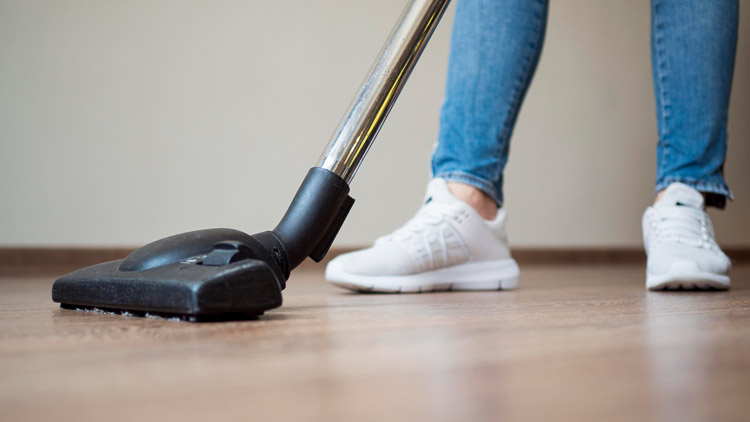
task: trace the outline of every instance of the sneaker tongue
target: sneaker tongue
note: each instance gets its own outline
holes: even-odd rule
[[[701,193],[691,187],[681,183],[672,183],[664,192],[660,200],[653,206],[657,207],[686,206],[698,209],[702,209],[704,204],[704,199]]]
[[[457,200],[450,192],[444,179],[438,178],[433,178],[428,184],[426,193],[424,199],[424,205],[430,202],[443,203],[455,203]]]

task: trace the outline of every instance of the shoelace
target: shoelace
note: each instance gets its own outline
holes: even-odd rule
[[[428,205],[424,206],[417,212],[413,218],[406,222],[403,226],[392,233],[379,239],[378,242],[385,241],[400,241],[411,242],[416,246],[421,244],[428,256],[429,266],[434,269],[437,265],[431,244],[429,239],[431,234],[435,233],[439,246],[439,251],[443,262],[447,264],[449,260],[447,242],[444,231],[440,229],[441,223],[455,214],[455,210],[449,205],[437,203],[431,203]],[[446,225],[453,234],[456,239],[462,239],[451,224]],[[461,244],[462,249],[466,249],[465,245]]]
[[[409,220],[400,228],[384,237],[388,239],[399,240],[405,240],[422,233],[426,231],[431,231],[441,223],[450,212],[449,206],[441,204],[433,203],[419,209],[413,218]]]
[[[679,207],[655,208],[655,214],[652,220],[652,228],[656,241],[661,242],[674,242],[695,247],[704,247],[709,248],[713,247],[713,238],[712,229],[706,215],[703,211],[687,207],[677,206]]]

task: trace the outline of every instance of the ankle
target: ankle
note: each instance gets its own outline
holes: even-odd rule
[[[498,207],[494,200],[482,191],[472,186],[456,182],[448,182],[447,185],[449,191],[454,197],[469,205],[483,218],[487,220],[494,220],[497,214]]]
[[[666,189],[663,189],[659,191],[655,195],[653,203],[654,204],[658,203],[661,198],[662,198],[664,193]]]

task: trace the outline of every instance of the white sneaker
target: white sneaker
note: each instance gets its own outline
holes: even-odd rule
[[[519,269],[509,252],[505,230],[506,212],[501,208],[493,221],[485,220],[469,205],[453,197],[443,179],[435,178],[429,183],[424,204],[412,219],[392,234],[379,238],[370,248],[341,255],[331,261],[326,267],[326,279],[333,284],[350,290],[370,292],[421,292],[455,290],[486,290],[513,289],[519,285]]]
[[[648,289],[728,289],[731,284],[728,275],[731,265],[729,259],[721,250],[715,241],[713,227],[709,217],[703,209],[704,205],[703,196],[693,188],[680,183],[674,183],[669,186],[656,204],[646,209],[642,220],[645,249],[648,257],[646,285]]]

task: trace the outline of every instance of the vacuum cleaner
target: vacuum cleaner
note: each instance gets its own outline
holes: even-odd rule
[[[363,85],[359,90],[325,150],[317,166],[310,169],[280,223],[272,230],[250,235],[233,229],[206,229],[175,235],[147,244],[123,259],[86,267],[58,278],[52,286],[52,299],[64,308],[138,316],[172,318],[190,321],[223,320],[254,318],[282,304],[282,293],[291,271],[309,257],[318,263],[324,258],[354,202],[349,195],[349,185],[448,5],[449,0],[410,0],[392,31]]]

